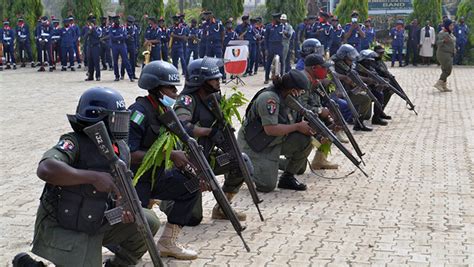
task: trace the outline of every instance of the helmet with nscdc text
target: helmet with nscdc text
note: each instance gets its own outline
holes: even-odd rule
[[[176,86],[181,85],[180,80],[180,75],[178,71],[175,66],[168,62],[160,60],[155,60],[146,65],[143,69],[140,75],[138,82],[138,86],[143,89],[147,90],[151,90],[163,85]]]

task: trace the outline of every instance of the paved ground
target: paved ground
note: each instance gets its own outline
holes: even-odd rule
[[[170,266],[224,266],[286,266],[329,265],[333,266],[356,265],[474,265],[474,204],[473,197],[474,175],[474,87],[473,68],[456,68],[450,79],[450,85],[455,91],[451,93],[440,93],[431,88],[440,72],[438,68],[394,68],[393,72],[417,106],[419,117],[406,109],[400,99],[394,97],[387,110],[395,118],[388,127],[377,127],[373,133],[355,134],[366,155],[366,169],[370,176],[366,178],[358,172],[346,179],[334,180],[323,179],[308,172],[300,177],[308,186],[308,192],[298,192],[283,190],[261,195],[264,200],[261,207],[266,222],[260,222],[246,188],[242,189],[234,205],[248,214],[247,229],[243,234],[252,251],[247,253],[228,222],[210,220],[211,207],[215,204],[210,193],[205,194],[205,219],[199,227],[186,228],[181,240],[200,252],[199,259],[192,262],[165,259]],[[65,114],[74,112],[78,97],[86,88],[97,85],[114,87],[121,91],[130,105],[135,96],[144,93],[136,85],[125,80],[114,84],[111,72],[104,73],[102,82],[84,83],[84,71],[70,72],[38,73],[28,68],[15,71],[5,71],[0,74],[0,178],[0,266],[8,265],[12,256],[21,251],[28,251],[32,239],[35,214],[43,184],[35,175],[36,166],[43,152],[56,143],[58,136],[70,129]],[[321,172],[324,176],[340,176],[352,170],[351,164],[337,150],[331,158],[342,165],[341,171]],[[245,79],[248,86],[239,88],[249,97],[262,87],[262,75]],[[165,217],[156,209],[163,222]],[[150,262],[147,254],[144,262]]]

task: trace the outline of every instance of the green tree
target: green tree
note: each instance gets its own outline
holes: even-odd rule
[[[410,16],[410,20],[417,19],[420,24],[424,25],[427,20],[429,20],[435,28],[441,20],[442,14],[442,0],[413,0],[413,7],[414,11]]]
[[[33,32],[36,25],[39,17],[43,15],[43,6],[41,0],[2,0],[1,11],[2,9],[2,18],[9,18],[10,22],[10,25],[14,28],[16,24],[19,17],[23,17],[26,23],[29,25],[31,34],[30,39],[31,37],[32,44],[35,44],[34,40],[34,36]]]
[[[124,7],[124,12],[126,16],[131,15],[135,17],[135,19],[141,22],[141,25],[144,25],[148,22],[143,20],[143,15],[146,14],[151,17],[154,17],[158,19],[164,15],[164,9],[165,11],[163,0],[152,0],[154,1],[146,0],[122,0],[121,3]]]
[[[458,20],[461,16],[465,18],[465,22],[468,26],[470,30],[468,38],[468,45],[466,49],[466,54],[468,58],[468,62],[471,64],[474,64],[474,1],[470,0],[462,0],[458,7],[456,17]]]
[[[266,0],[266,15],[265,17],[267,21],[271,21],[272,17],[272,13],[281,12],[286,14],[290,23],[294,25],[298,23],[302,22],[307,12],[306,5],[306,0]]]
[[[164,11],[165,17],[165,21],[167,25],[171,25],[173,24],[173,20],[172,17],[179,13],[179,8],[178,4],[176,0],[168,0],[168,2],[166,6]]]
[[[244,10],[243,6],[244,0],[202,0],[202,9],[212,11],[215,16],[225,22],[229,17],[236,19],[241,16]]]
[[[351,15],[354,10],[357,10],[359,14],[359,21],[364,21],[368,16],[368,0],[356,0],[358,1],[350,0],[341,0],[337,6],[336,7],[335,13],[339,18],[340,23],[343,25],[346,23],[350,22],[351,18]]]
[[[102,16],[103,12],[101,2],[101,0],[66,0],[61,11],[62,18],[66,18],[69,16],[73,16],[75,20],[75,23],[81,26],[85,24],[87,20],[88,16],[92,14],[98,18]]]

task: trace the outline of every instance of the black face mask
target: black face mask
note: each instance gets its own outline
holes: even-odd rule
[[[212,94],[210,93],[220,92],[220,88],[216,89],[209,84],[208,82],[204,82],[202,86],[202,87],[207,93]]]

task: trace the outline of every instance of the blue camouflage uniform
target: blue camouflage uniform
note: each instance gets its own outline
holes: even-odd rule
[[[60,31],[61,37],[61,54],[62,70],[65,70],[67,66],[67,61],[69,61],[69,65],[73,70],[74,64],[74,50],[73,46],[75,45],[74,38],[74,33],[72,29],[68,26],[69,27],[65,27],[61,28],[61,33]]]
[[[334,55],[340,47],[342,44],[344,37],[345,32],[341,25],[339,23],[338,25],[334,30],[331,38],[332,40],[330,50],[330,56]]]
[[[182,71],[185,76],[186,74],[187,68],[187,64],[185,56],[185,51],[186,41],[173,37],[173,42],[171,47],[171,51],[172,63],[177,69],[178,67],[179,60],[181,63]],[[171,29],[171,33],[175,35],[176,36],[180,36],[187,37],[189,34],[189,29],[181,24],[180,24],[173,26]]]
[[[283,46],[282,42],[283,38],[283,25],[280,23],[276,24],[272,23],[266,26],[265,33],[266,51],[267,49],[268,56],[266,60],[265,76],[265,80],[268,81],[270,73],[271,67],[272,62],[275,55],[279,55],[281,60],[282,58],[283,50]],[[281,73],[283,73],[283,66],[281,63],[282,67]]]
[[[354,28],[351,33],[351,35],[347,39],[347,43],[351,45],[355,48],[360,52],[361,50],[361,43],[363,38],[360,35],[357,29],[355,28]],[[352,23],[347,23],[344,28],[344,30],[345,34],[349,33],[349,32],[351,29]],[[365,27],[364,25],[359,24],[360,29],[363,31],[364,31]]]
[[[135,72],[136,60],[135,62],[136,56],[137,46],[137,39],[139,38],[138,34],[138,30],[136,26],[133,24],[128,24],[125,28],[126,36],[127,36],[126,43],[128,57],[131,69],[132,76],[136,79]],[[121,69],[121,77],[124,77],[125,73],[125,67],[123,63],[122,62]]]
[[[464,23],[462,24],[457,24],[455,25],[454,34],[456,38],[456,46],[457,50],[455,60],[455,64],[462,64],[462,60],[464,56],[466,45],[467,47],[468,41],[469,29],[467,25]]]
[[[30,33],[28,25],[24,24],[22,26],[18,25],[17,26],[15,30],[17,35],[17,42],[19,49],[20,56],[20,60],[23,62],[22,66],[24,66],[25,58],[25,53],[29,61],[33,61],[30,40]]]
[[[189,62],[191,54],[192,52],[193,56],[193,59],[197,59],[199,56],[199,37],[199,27],[198,29],[196,25],[192,25],[189,29],[189,35],[187,51],[186,58],[186,62],[190,63]]]
[[[87,61],[88,71],[88,79],[92,79],[95,69],[95,78],[99,80],[101,76],[100,71],[100,46],[101,42],[100,40],[103,34],[102,28],[95,25],[87,29],[86,37],[88,46],[86,55],[88,59]]]
[[[361,50],[369,49],[369,48],[374,41],[376,33],[374,28],[372,27],[369,28],[365,26],[363,30],[365,34],[365,39],[364,37],[361,41]]]
[[[120,76],[118,64],[118,58],[120,54],[122,60],[122,64],[124,64],[128,75],[130,80],[133,81],[133,75],[131,71],[131,67],[129,61],[128,62],[126,43],[127,35],[126,31],[124,27],[117,24],[114,24],[111,28],[109,33],[112,44],[112,53],[114,68],[114,73],[117,81]]]
[[[389,35],[392,39],[392,67],[397,59],[398,59],[400,66],[402,66],[403,55],[404,35],[404,30],[402,27],[399,31],[396,27],[394,27],[390,30]]]

